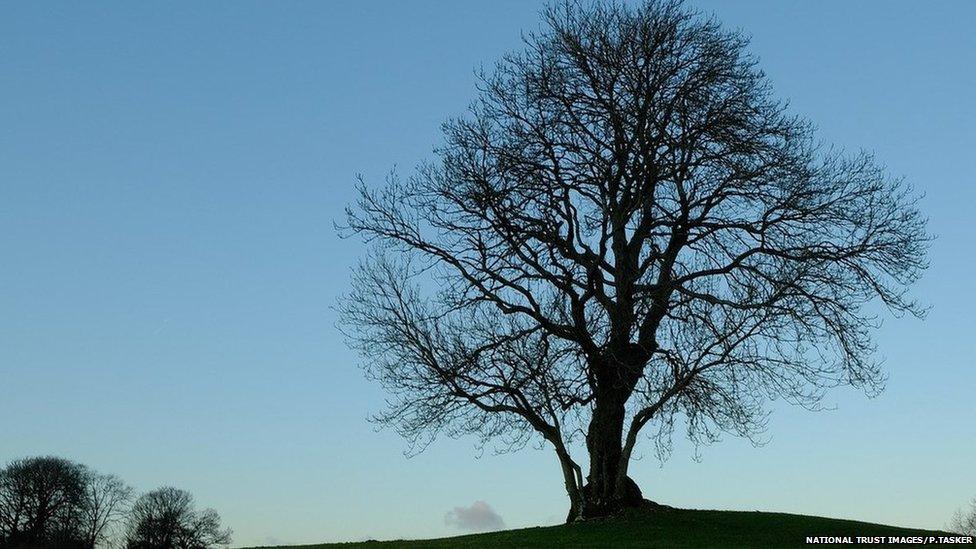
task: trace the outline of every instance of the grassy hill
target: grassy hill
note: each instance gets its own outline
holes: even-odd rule
[[[621,517],[578,524],[531,528],[429,540],[349,543],[291,546],[295,549],[379,549],[462,548],[635,547],[717,547],[754,547],[758,548],[803,546],[807,536],[944,536],[951,535],[944,532],[909,529],[869,523],[809,516],[762,512],[686,510],[669,508],[652,511],[635,511]]]

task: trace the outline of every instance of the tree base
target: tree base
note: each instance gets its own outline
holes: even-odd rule
[[[623,489],[623,494],[609,500],[602,501],[595,497],[589,485],[584,486],[582,507],[578,508],[574,506],[570,510],[566,520],[567,523],[595,520],[614,517],[633,509],[655,510],[660,509],[669,509],[669,507],[644,498],[639,487],[631,478],[627,476]]]

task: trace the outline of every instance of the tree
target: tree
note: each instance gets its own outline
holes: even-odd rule
[[[501,449],[518,448],[536,436],[556,451],[570,503],[569,520],[607,515],[644,500],[627,471],[640,434],[647,431],[666,454],[674,427],[681,424],[695,443],[713,441],[722,431],[751,437],[763,429],[768,400],[779,398],[814,410],[827,388],[847,384],[871,394],[882,389],[884,376],[874,357],[875,302],[896,314],[924,312],[905,292],[924,270],[928,237],[911,188],[886,173],[867,152],[849,154],[818,142],[812,126],[776,99],[742,35],[673,1],[649,1],[633,7],[614,2],[562,3],[543,10],[544,29],[526,36],[524,50],[506,56],[481,78],[477,99],[466,116],[451,119],[443,125],[444,144],[406,180],[394,175],[374,189],[360,179],[358,204],[349,207],[344,235],[358,234],[372,246],[341,303],[343,329],[364,358],[365,370],[391,393],[390,406],[375,419],[396,428],[419,451],[439,432],[497,440]],[[584,436],[587,472],[571,454],[578,436]]]
[[[13,461],[0,472],[0,547],[84,547],[83,541],[78,534],[85,486],[85,468],[66,459],[55,457],[35,457]]]
[[[968,510],[958,509],[955,513],[950,523],[949,528],[950,531],[965,535],[976,536],[976,498],[974,498],[971,503]]]
[[[112,527],[120,522],[126,513],[126,506],[131,497],[131,489],[117,477],[98,473],[80,464],[59,457],[35,457],[13,461],[0,472],[0,547],[76,547],[89,549],[110,544],[109,534]]]
[[[138,498],[132,508],[126,547],[130,549],[205,549],[219,545],[230,544],[232,532],[228,529],[221,529],[219,515],[212,509],[196,511],[192,495],[186,491],[170,487],[165,487],[146,493]]]
[[[102,474],[87,470],[81,508],[82,537],[88,547],[104,546],[109,544],[111,535],[115,529],[125,521],[134,490],[117,476],[109,474]]]

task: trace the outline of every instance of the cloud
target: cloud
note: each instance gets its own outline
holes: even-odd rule
[[[444,520],[446,525],[463,531],[478,532],[490,531],[503,529],[505,525],[502,517],[493,510],[490,505],[483,501],[476,501],[468,507],[457,507],[445,514]]]

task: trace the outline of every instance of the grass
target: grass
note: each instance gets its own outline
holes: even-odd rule
[[[758,548],[803,546],[807,536],[852,536],[874,537],[879,536],[949,536],[944,532],[903,528],[862,522],[810,516],[765,512],[689,510],[667,508],[653,511],[636,511],[611,519],[568,525],[530,528],[428,540],[405,540],[289,546],[293,549],[371,549],[470,548],[633,547],[701,548],[754,547]]]

